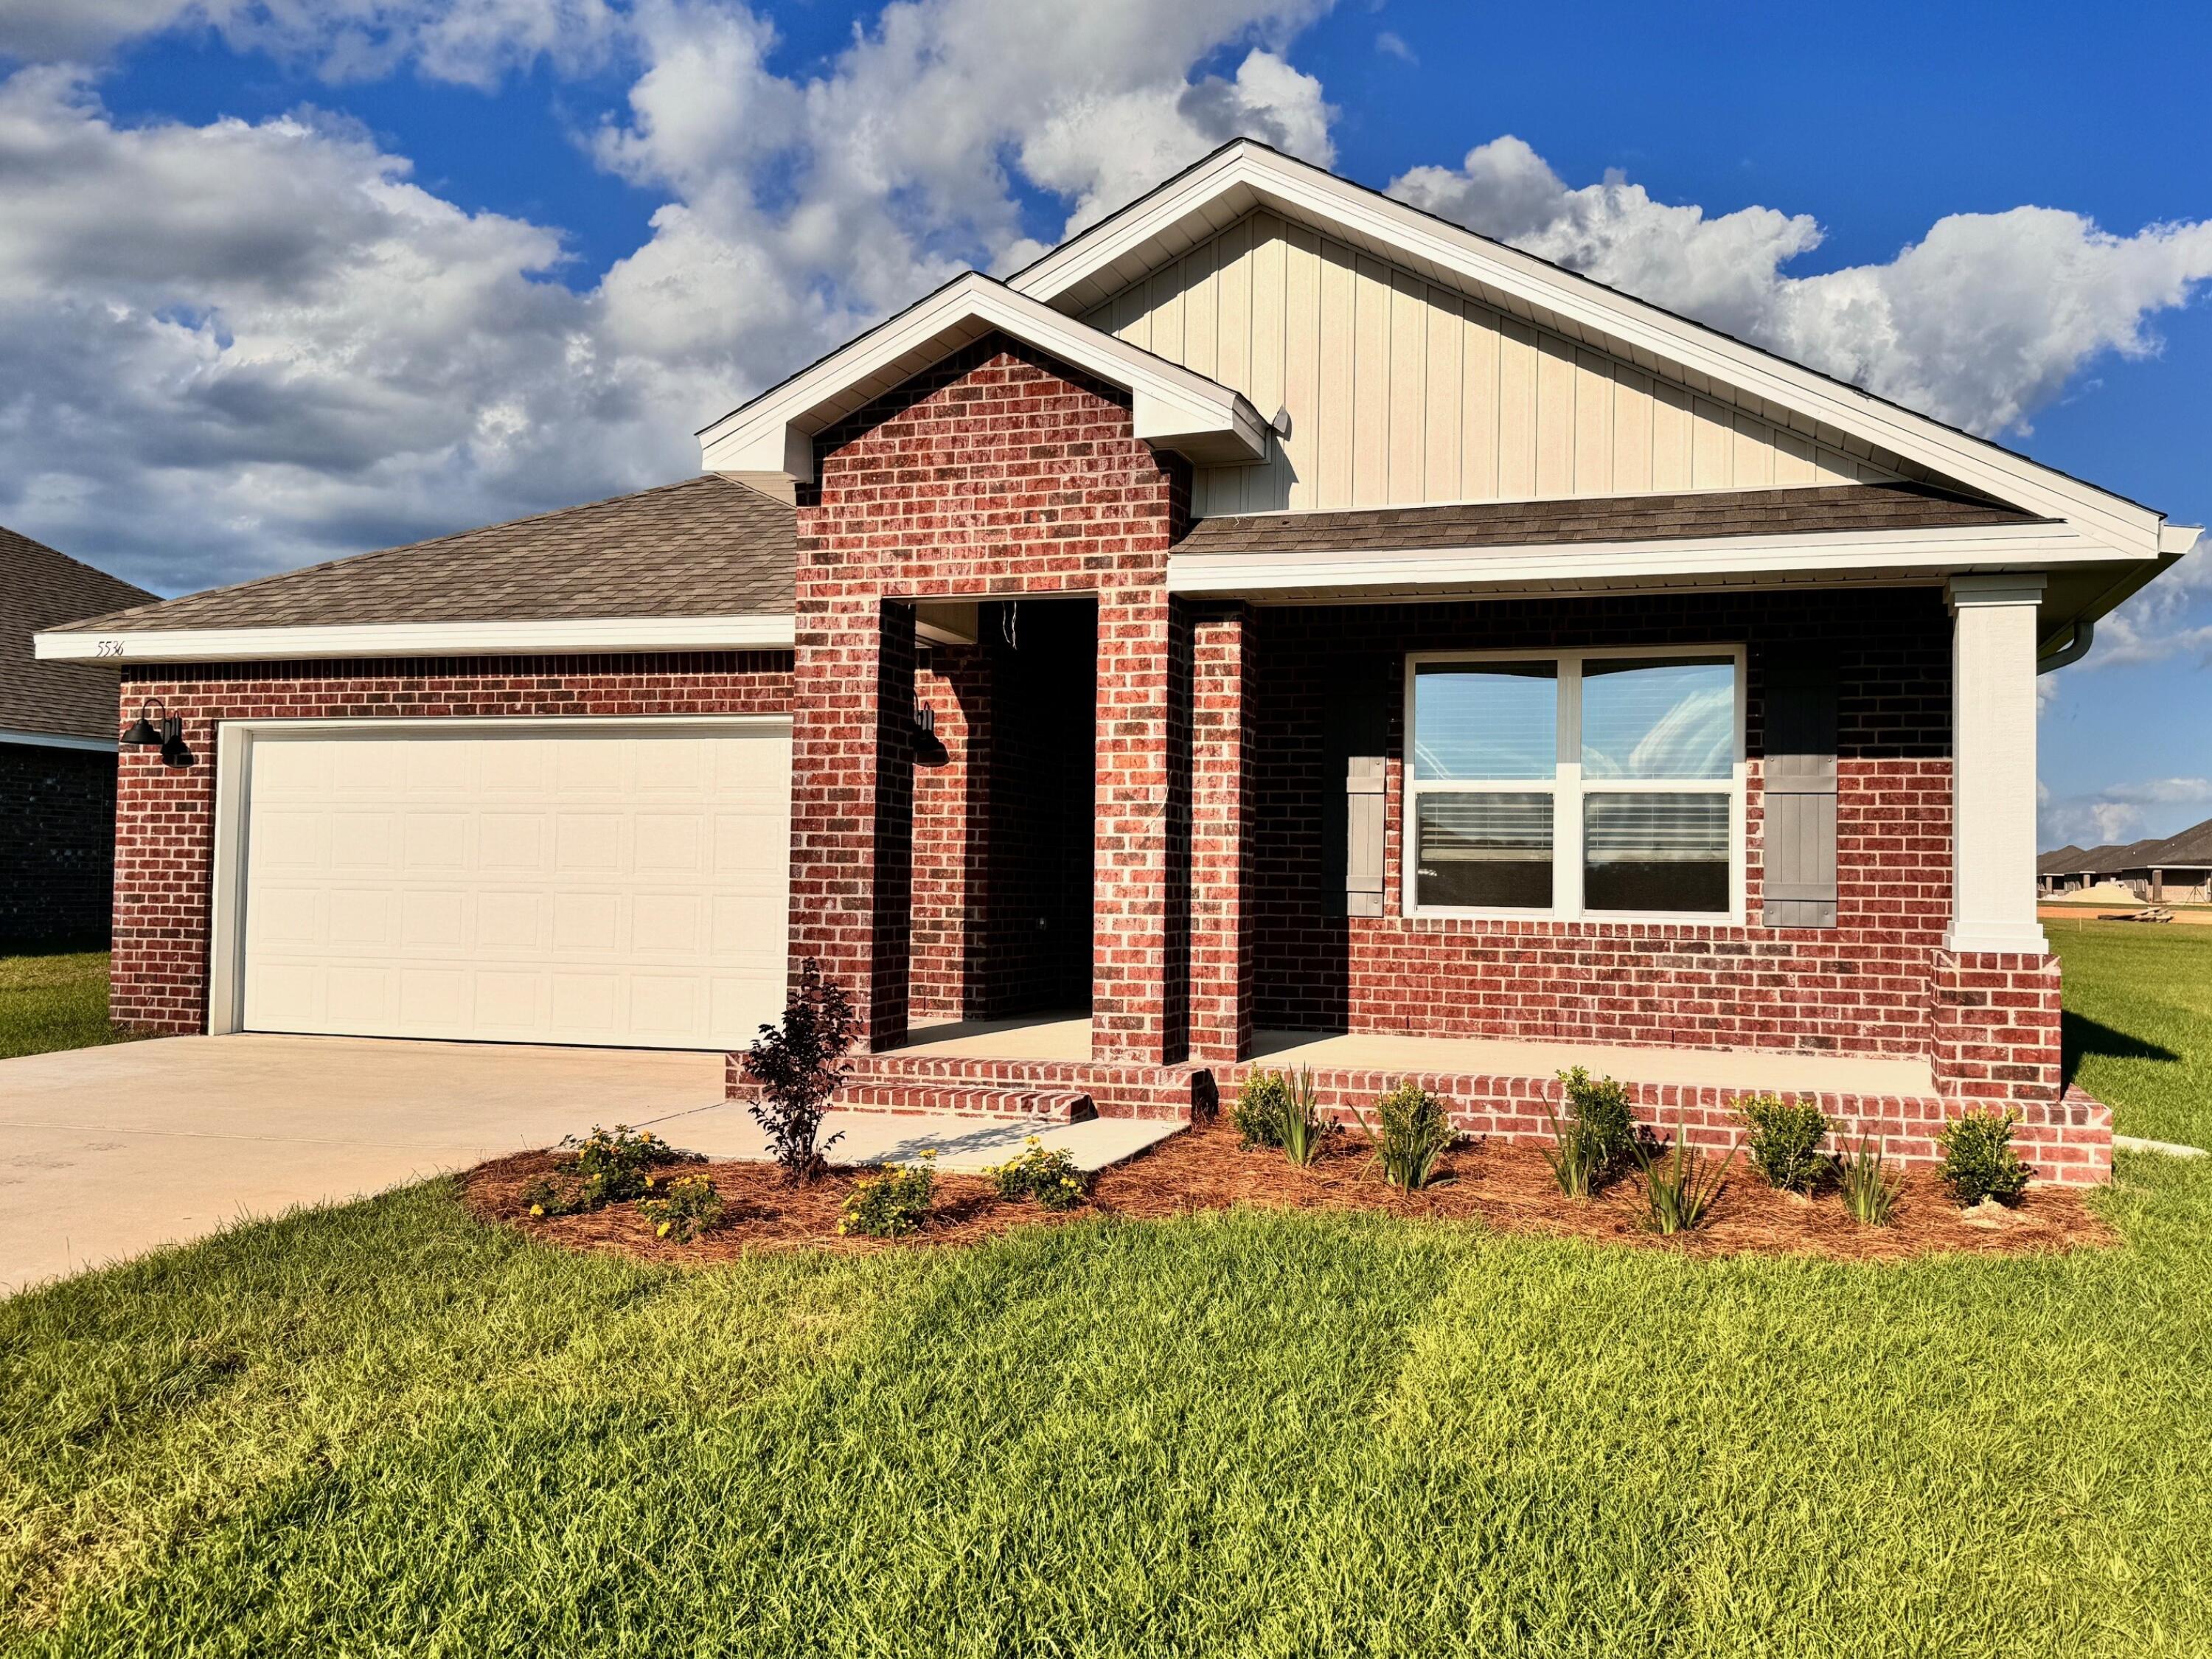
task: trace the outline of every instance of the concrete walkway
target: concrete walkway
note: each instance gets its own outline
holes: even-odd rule
[[[164,1039],[0,1060],[0,1293],[209,1233],[245,1217],[274,1215],[295,1206],[343,1200],[621,1121],[638,1126],[720,1102],[724,1087],[721,1054],[246,1035]]]
[[[720,1160],[763,1158],[766,1140],[743,1107],[726,1102],[720,1054],[245,1035],[164,1039],[0,1060],[0,1294],[304,1205],[338,1202],[617,1123],[653,1127],[674,1144]],[[1182,1126],[1118,1120],[1038,1126],[976,1119],[832,1113],[824,1133],[845,1133],[831,1158],[841,1164],[908,1160],[934,1146],[943,1170],[978,1170],[1018,1155],[1030,1133],[1090,1170],[1122,1160]]]

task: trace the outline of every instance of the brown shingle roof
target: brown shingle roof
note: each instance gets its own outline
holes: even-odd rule
[[[733,480],[704,476],[645,491],[349,558],[76,623],[68,631],[128,632],[383,623],[780,615],[793,609],[796,519],[792,507]]]
[[[2212,818],[2164,839],[2129,848],[2125,870],[2212,868]]]
[[[112,738],[118,731],[117,671],[92,662],[40,662],[34,659],[32,637],[37,631],[87,613],[153,599],[150,592],[0,526],[0,729],[89,738]]]
[[[2063,847],[2039,854],[2036,866],[2038,875],[2073,873],[2083,868],[2081,860],[2087,856],[2085,850],[2069,842]]]
[[[1174,551],[1189,555],[1341,551],[1689,538],[1743,535],[1970,526],[2037,522],[2033,515],[2013,507],[1910,483],[1882,483],[1754,490],[1216,516],[1197,521]]]

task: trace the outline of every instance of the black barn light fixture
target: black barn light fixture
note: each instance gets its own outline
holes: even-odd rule
[[[183,720],[167,714],[165,703],[158,697],[149,697],[143,702],[138,718],[124,732],[119,741],[125,745],[144,747],[159,746],[164,763],[173,766],[189,766],[193,757],[183,740]]]

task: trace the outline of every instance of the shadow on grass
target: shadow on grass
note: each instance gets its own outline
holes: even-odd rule
[[[2160,1044],[2130,1035],[2083,1015],[2067,1011],[2063,1016],[2063,1071],[2066,1082],[2072,1083],[2082,1059],[2087,1056],[2172,1062],[2181,1060],[2181,1054]]]

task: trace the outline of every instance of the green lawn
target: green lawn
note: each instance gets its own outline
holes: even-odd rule
[[[104,951],[0,957],[0,1059],[125,1040],[107,1018],[109,955]]]
[[[2052,920],[2044,925],[2063,963],[2068,1065],[2077,1082],[2114,1109],[2118,1133],[2212,1148],[2212,927]]]
[[[1767,1259],[1716,1262],[1389,1218],[1248,1211],[1175,1223],[1032,1229],[968,1251],[769,1256],[699,1273],[569,1256],[466,1220],[445,1182],[266,1224],[0,1303],[0,1646],[27,1653],[1251,1654],[2154,1656],[2211,1652],[2212,1163],[2136,1157],[2104,1200],[2124,1246],[2042,1260],[1938,1259],[1887,1268]],[[2067,937],[2079,989],[2098,981],[2105,943]],[[2203,1022],[2165,1037],[2204,1060]],[[2129,1113],[2128,1072],[2100,1085]]]

